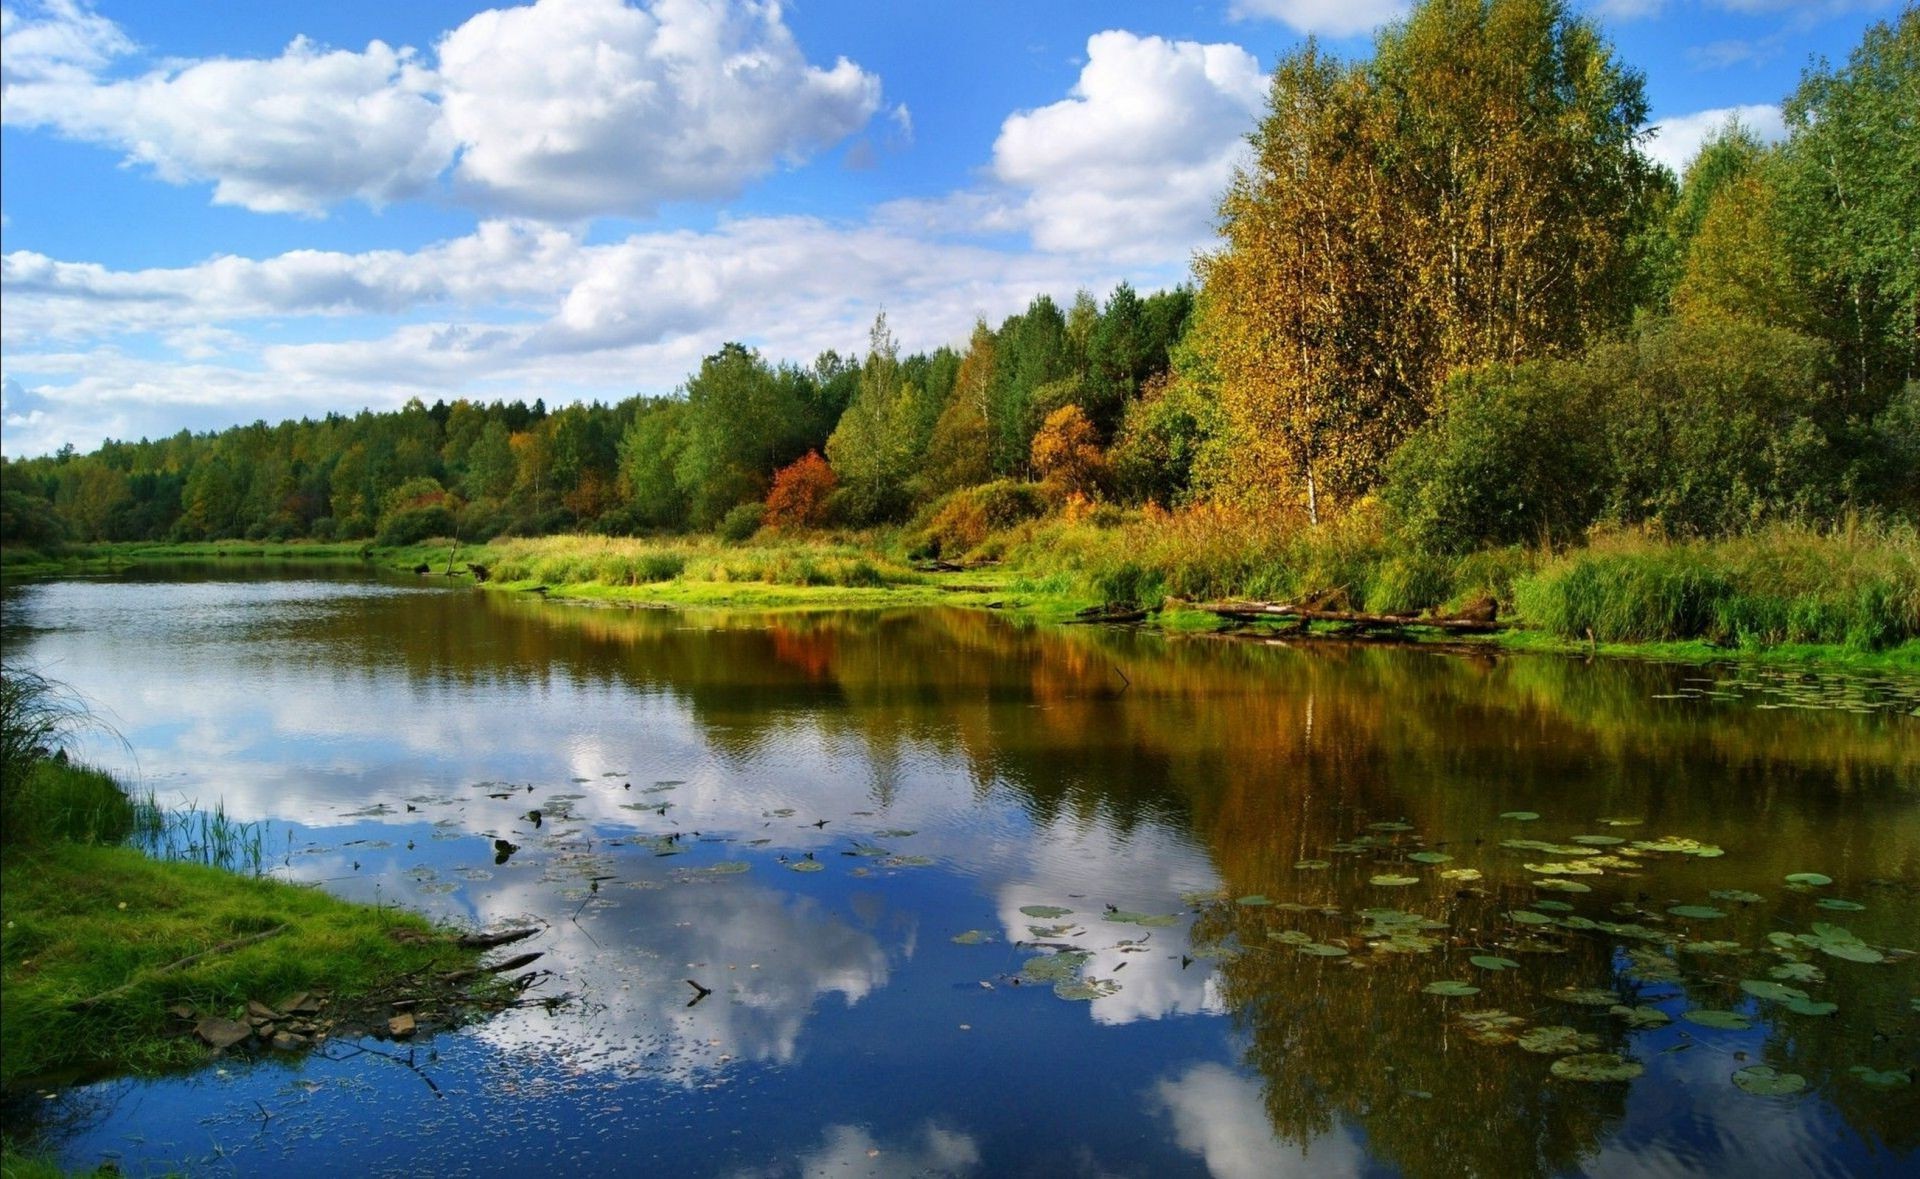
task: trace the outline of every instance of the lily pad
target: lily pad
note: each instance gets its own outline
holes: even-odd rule
[[[1513,821],[1537,821],[1541,816],[1538,812],[1516,810],[1500,813],[1500,818]]]
[[[1286,944],[1301,946],[1314,944],[1314,938],[1305,932],[1294,930],[1268,930],[1267,937],[1271,940]]]
[[[1092,955],[1085,951],[1063,951],[1057,953],[1040,955],[1029,959],[1022,965],[1021,976],[1029,982],[1060,983],[1076,980],[1079,972]]]
[[[1912,1084],[1912,1077],[1909,1072],[1898,1070],[1879,1070],[1863,1065],[1856,1065],[1849,1068],[1848,1072],[1862,1083],[1877,1088],[1898,1088]]]
[[[1737,889],[1713,890],[1709,895],[1714,899],[1737,904],[1749,905],[1762,903],[1765,898],[1759,894],[1750,891]]]
[[[1237,898],[1236,903],[1243,906],[1257,907],[1271,905],[1272,901],[1264,895],[1258,894],[1253,894]]]
[[[1514,1043],[1519,1035],[1518,1030],[1526,1024],[1523,1018],[1497,1009],[1458,1013],[1458,1018],[1465,1027],[1465,1035],[1480,1043],[1497,1045]]]
[[[1845,928],[1825,923],[1817,922],[1812,924],[1812,933],[1799,935],[1796,940],[1831,956],[1845,960],[1869,964],[1883,962],[1886,957],[1881,952],[1867,945]]]
[[[1058,998],[1070,1001],[1089,1001],[1117,993],[1120,988],[1117,981],[1108,979],[1077,979],[1056,982],[1053,987],[1053,993]]]
[[[1796,1093],[1806,1089],[1806,1079],[1799,1074],[1783,1073],[1768,1065],[1753,1065],[1735,1071],[1732,1076],[1733,1083],[1746,1092],[1760,1096],[1782,1096]]]
[[[1440,980],[1426,985],[1423,989],[1424,993],[1446,997],[1464,997],[1480,993],[1480,988],[1464,981],[1452,980]]]
[[[1857,902],[1840,898],[1821,898],[1816,903],[1816,907],[1824,910],[1852,912],[1864,911],[1866,906]]]
[[[1682,943],[1680,947],[1685,952],[1703,955],[1727,955],[1743,953],[1747,950],[1740,942],[1725,940],[1701,940]]]
[[[1104,919],[1110,922],[1135,924],[1152,927],[1172,926],[1180,920],[1179,915],[1169,914],[1152,914],[1128,911],[1113,910],[1104,914]]]
[[[1743,991],[1756,997],[1777,1002],[1784,1002],[1795,999],[1805,1000],[1809,997],[1807,992],[1777,981],[1747,979],[1741,982],[1740,986]]]
[[[1788,999],[1783,1005],[1786,1010],[1800,1015],[1821,1017],[1830,1015],[1838,1010],[1838,1005],[1832,1002],[1815,1000],[1807,998]]]
[[[1549,899],[1537,899],[1532,902],[1534,908],[1553,912],[1568,913],[1573,912],[1573,906],[1565,902]],[[1535,883],[1537,887],[1543,887],[1551,883],[1559,883],[1564,884],[1572,882],[1560,882],[1540,881]],[[1584,891],[1586,886],[1579,886]]]
[[[1372,948],[1377,952],[1386,953],[1430,953],[1440,946],[1440,938],[1426,936],[1404,930],[1398,930],[1391,933],[1383,940],[1375,941]],[[1363,929],[1363,936],[1375,936]]]
[[[1694,920],[1711,920],[1726,917],[1725,911],[1708,906],[1698,905],[1678,905],[1667,908],[1667,912],[1671,915]]]
[[[1582,1032],[1575,1028],[1562,1025],[1535,1027],[1517,1037],[1519,1045],[1525,1051],[1545,1055],[1566,1055],[1583,1052],[1599,1047],[1600,1039],[1597,1035]]]
[[[1600,835],[1580,835],[1572,837],[1571,842],[1577,844],[1594,847],[1607,847],[1619,845],[1625,842],[1623,837]]]
[[[1609,990],[1589,988],[1564,987],[1547,992],[1549,996],[1560,1001],[1581,1006],[1610,1007],[1620,1003],[1620,996]]]
[[[1314,859],[1308,859],[1296,862],[1293,867],[1297,870],[1309,871],[1324,870],[1332,866],[1329,860]]]
[[[1451,881],[1462,882],[1480,881],[1483,877],[1480,870],[1471,868],[1444,869],[1440,874],[1441,878]]]
[[[1785,877],[1786,883],[1811,887],[1820,887],[1829,885],[1833,883],[1832,878],[1824,874],[1812,872],[1791,873]]]
[[[1641,1076],[1645,1070],[1640,1063],[1609,1053],[1584,1053],[1562,1057],[1554,1061],[1549,1069],[1553,1075],[1565,1080],[1594,1083],[1625,1082]]]
[[[1566,861],[1564,862],[1528,863],[1523,865],[1528,871],[1551,876],[1578,875],[1603,875],[1604,869],[1587,861]]]
[[[1396,821],[1368,823],[1368,828],[1373,831],[1394,833],[1415,831],[1415,827],[1408,823]]]
[[[1381,874],[1370,877],[1370,884],[1381,887],[1403,887],[1419,883],[1418,877],[1389,874]]]
[[[1554,919],[1545,915],[1527,910],[1516,910],[1508,913],[1509,918],[1518,923],[1529,925],[1552,925]]]
[[[808,860],[804,859],[791,862],[786,866],[793,871],[807,873],[822,871],[825,865],[816,860]]]
[[[1747,1030],[1751,1028],[1751,1022],[1744,1016],[1736,1012],[1713,1009],[1693,1009],[1683,1013],[1682,1018],[1695,1025],[1722,1030]]]
[[[1778,980],[1800,982],[1820,981],[1824,976],[1818,967],[1810,963],[1798,962],[1787,962],[1773,967],[1768,972],[1771,978]]]
[[[1423,851],[1409,854],[1407,858],[1411,861],[1426,864],[1439,864],[1452,861],[1454,857],[1446,853],[1427,851]]]
[[[976,945],[981,944],[989,940],[989,935],[984,931],[975,929],[966,931],[954,936],[950,939],[953,943],[963,945]]]
[[[1633,1028],[1641,1029],[1664,1026],[1671,1022],[1671,1018],[1663,1011],[1656,1007],[1645,1005],[1628,1006],[1623,1004],[1610,1008],[1610,1014],[1623,1019]]]
[[[1689,838],[1669,835],[1652,841],[1636,841],[1629,846],[1640,851],[1684,854],[1704,858],[1716,858],[1724,855],[1724,850],[1715,845],[1708,844]]]
[[[1019,912],[1027,916],[1042,919],[1053,919],[1071,914],[1073,910],[1064,907],[1048,905],[1028,905],[1020,907]]]
[[[1312,956],[1333,958],[1348,956],[1349,952],[1347,948],[1340,946],[1322,943],[1312,943],[1299,946],[1299,952]]]
[[[1507,958],[1489,955],[1474,955],[1468,960],[1474,965],[1483,969],[1496,972],[1519,968],[1520,963]]]

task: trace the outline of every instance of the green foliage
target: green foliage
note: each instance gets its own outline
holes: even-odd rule
[[[1553,560],[1515,582],[1514,602],[1525,620],[1563,637],[1613,643],[1697,639],[1728,645],[1799,643],[1839,644],[1860,651],[1882,650],[1920,635],[1920,540],[1910,528],[1888,532],[1829,536],[1798,530],[1775,530],[1728,542],[1671,544],[1619,538]]]
[[[1834,349],[1834,373],[1854,412],[1871,415],[1920,368],[1920,252],[1914,240],[1920,222],[1920,104],[1920,8],[1907,4],[1893,23],[1871,26],[1842,69],[1821,62],[1809,70],[1783,108],[1790,136],[1782,151],[1778,198],[1785,235],[1808,282],[1820,324],[1816,333]]]
[[[756,352],[731,342],[703,361],[699,371],[686,385],[685,409],[681,414],[674,478],[687,503],[690,521],[697,527],[712,527],[736,505],[764,498],[771,474],[818,443],[808,435],[812,414],[812,379],[803,371],[790,367],[773,368]]]
[[[0,542],[10,548],[18,546],[44,552],[57,551],[68,537],[66,525],[45,497],[7,486],[0,490]]]
[[[929,440],[942,413],[945,392],[953,387],[959,364],[957,357],[942,363],[937,374],[928,363],[901,362],[896,343],[882,314],[876,319],[855,395],[826,444],[826,455],[843,488],[834,503],[844,519],[861,524],[896,520],[906,515]],[[920,383],[931,380],[941,387]]]
[[[1786,329],[1739,321],[1661,323],[1627,341],[1598,348],[1585,360],[1586,378],[1602,389],[1606,408],[1596,425],[1610,447],[1607,517],[1622,523],[1651,523],[1680,534],[1726,535],[1774,518],[1829,519],[1847,494],[1843,460],[1827,430],[1842,423],[1835,390],[1822,379],[1824,356],[1819,344]]]
[[[1418,546],[1455,554],[1483,544],[1565,544],[1601,520],[1655,526],[1682,535],[1727,536],[1775,519],[1830,520],[1856,488],[1869,488],[1875,468],[1855,465],[1830,429],[1845,426],[1833,387],[1823,380],[1824,352],[1816,342],[1789,330],[1738,318],[1653,321],[1627,341],[1603,345],[1576,359],[1480,370],[1458,377],[1448,385],[1441,412],[1409,440],[1392,459],[1383,496],[1408,538]]]
[[[724,540],[738,542],[747,540],[761,529],[766,509],[762,502],[740,503],[728,510],[715,529],[716,535]]]
[[[1484,544],[1561,543],[1580,535],[1597,516],[1605,497],[1607,461],[1603,429],[1605,397],[1578,367],[1554,362],[1538,362],[1509,369],[1493,368],[1467,372],[1450,381],[1442,395],[1440,413],[1413,435],[1391,459],[1382,496],[1415,546],[1437,552],[1460,553]]]
[[[375,539],[381,546],[401,546],[413,544],[430,537],[453,537],[457,531],[456,518],[453,511],[440,503],[426,507],[406,508],[392,513],[383,518]]]

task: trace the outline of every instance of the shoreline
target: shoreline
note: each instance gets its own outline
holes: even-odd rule
[[[0,563],[5,583],[49,577],[115,573],[142,565],[253,562],[371,567],[386,573],[460,582],[489,592],[537,595],[551,600],[612,607],[774,613],[853,609],[911,609],[937,606],[984,609],[1046,625],[1086,623],[1075,615],[1106,604],[1074,588],[1062,573],[1037,579],[993,565],[949,573],[900,568],[873,578],[878,584],[793,584],[770,580],[687,578],[678,574],[637,584],[614,584],[594,579],[476,578],[469,568],[473,557],[498,554],[494,544],[459,545],[450,558],[446,542],[380,549],[369,542],[288,542],[224,541],[169,544],[138,542],[88,546],[62,558]],[[1699,665],[1729,662],[1865,674],[1920,674],[1920,637],[1871,651],[1833,643],[1718,644],[1702,639],[1595,642],[1564,638],[1518,620],[1512,629],[1493,634],[1466,636],[1414,627],[1367,636],[1336,623],[1230,623],[1170,599],[1126,626],[1172,636],[1235,635],[1279,639],[1364,641],[1528,654],[1642,659]],[[828,552],[826,542],[806,539],[798,547]],[[584,548],[605,538],[566,537]]]

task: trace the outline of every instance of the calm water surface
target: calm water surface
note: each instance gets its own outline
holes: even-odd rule
[[[67,1162],[215,1174],[1096,1175],[1895,1175],[1920,1166],[1920,1005],[1920,694],[1916,684],[1645,664],[1029,629],[978,611],[726,617],[582,608],[357,576],[149,572],[129,578],[37,584],[7,597],[5,645],[91,697],[128,742],[91,751],[160,795],[266,822],[274,874],[469,925],[541,922],[538,995],[575,995],[561,1010],[525,1009],[415,1046],[412,1067],[338,1043],[296,1062],[232,1060],[184,1078],[91,1085],[47,1102]],[[523,849],[496,864],[496,837]]]

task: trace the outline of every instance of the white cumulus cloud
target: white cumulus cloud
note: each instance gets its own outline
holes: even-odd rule
[[[114,22],[97,14],[78,0],[49,0],[26,10],[0,6],[0,78],[8,83],[79,75],[101,68],[116,57],[132,51],[135,45]]]
[[[796,164],[864,127],[883,104],[880,80],[843,57],[826,69],[809,64],[773,0],[651,0],[551,0],[479,13],[441,38],[433,59],[374,40],[360,51],[323,47],[299,37],[276,58],[189,60],[120,79],[106,76],[107,67],[137,48],[114,23],[75,0],[51,0],[29,11],[6,8],[4,122],[113,148],[169,183],[213,183],[215,201],[261,212],[316,214],[352,198],[374,205],[435,192],[450,169],[457,194],[486,213],[572,219],[651,213],[661,202],[726,198],[782,164]]]
[[[50,128],[70,137],[113,147],[170,183],[213,182],[215,202],[266,212],[314,214],[344,199],[358,198],[377,205],[414,195],[428,187],[451,160],[454,145],[431,93],[433,76],[415,61],[413,52],[373,41],[362,51],[330,50],[298,38],[277,58],[261,60],[213,59],[107,82],[76,68],[53,69],[37,58],[34,73],[5,85],[4,120],[10,125]]]
[[[1363,33],[1405,15],[1410,5],[1407,0],[1230,0],[1229,13],[1234,19],[1263,19],[1280,21],[1301,32],[1341,37]]]
[[[1683,175],[1687,165],[1698,152],[1703,143],[1732,119],[1736,119],[1764,143],[1785,139],[1786,131],[1781,107],[1771,104],[1753,104],[1707,110],[1656,119],[1654,123],[1655,134],[1643,149],[1649,156],[1668,167],[1677,175]]]
[[[1236,45],[1176,41],[1109,30],[1089,38],[1086,63],[1072,92],[1062,101],[1006,119],[993,149],[993,175],[1009,188],[1025,194],[1019,209],[1037,247],[1055,251],[1105,251],[1135,257],[1202,245],[1208,239],[1216,205],[1242,155],[1265,98],[1266,81],[1253,55]]]
[[[479,204],[531,214],[576,217],[608,212],[646,214],[662,201],[727,197],[783,161],[796,162],[860,129],[880,107],[881,82],[842,57],[830,70],[809,65],[773,3],[712,5],[690,0],[663,0],[643,9],[616,0],[542,0],[529,7],[483,12],[447,36],[438,47],[447,121],[464,148],[455,177]]]

